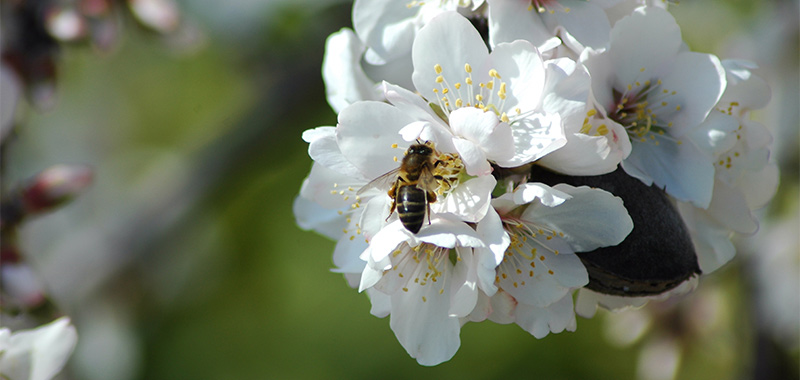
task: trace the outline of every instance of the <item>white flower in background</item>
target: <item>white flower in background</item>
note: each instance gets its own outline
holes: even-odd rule
[[[517,187],[513,193],[507,193],[493,200],[492,204],[502,220],[503,227],[510,238],[510,243],[496,271],[495,284],[502,291],[494,295],[492,302],[499,305],[507,304],[511,307],[499,307],[483,316],[500,323],[514,322],[538,338],[542,338],[550,332],[556,333],[568,329],[574,332],[575,325],[572,298],[572,292],[586,285],[589,281],[587,270],[574,252],[588,252],[600,247],[618,245],[633,230],[633,223],[623,205],[622,200],[603,190],[560,184],[552,187],[539,183],[524,183]],[[481,319],[477,310],[471,318],[476,321]]]
[[[77,334],[69,319],[64,317],[34,329],[12,332],[6,328],[0,329],[0,378],[12,380],[48,380],[56,376],[64,366],[75,347],[77,340]]]
[[[497,219],[486,229],[492,232],[483,235],[464,223],[445,214],[435,216],[428,227],[415,234],[410,233],[397,221],[386,226],[375,237],[361,258],[368,263],[362,275],[359,290],[373,290],[369,293],[373,306],[373,314],[381,316],[390,315],[390,325],[402,346],[422,365],[435,365],[450,359],[456,352],[460,344],[459,335],[462,319],[472,312],[476,304],[481,285],[494,276],[494,268],[501,258],[508,241]],[[491,249],[487,245],[486,240],[497,242]],[[376,308],[384,309],[376,312]]]
[[[572,0],[535,0],[529,1],[501,0],[488,0],[489,10],[490,42],[493,46],[500,43],[523,39],[531,42],[545,52],[556,47],[562,42],[577,54],[585,48],[601,49],[608,44],[611,26],[604,10],[620,2],[620,0],[594,0],[590,1]]]
[[[722,98],[716,107],[717,111],[708,116],[710,121],[711,117],[732,119],[735,127],[718,136],[714,141],[715,175],[713,194],[709,207],[704,210],[688,204],[680,204],[679,209],[688,226],[697,250],[700,267],[704,273],[711,273],[734,257],[736,251],[730,239],[733,232],[750,235],[758,231],[758,219],[752,211],[764,206],[776,192],[778,183],[778,170],[775,163],[769,161],[772,138],[768,128],[750,119],[750,111],[764,107],[770,99],[770,89],[762,79],[752,74],[750,70],[755,68],[754,64],[744,61],[728,60],[722,62],[726,70],[728,86]]]
[[[713,153],[700,148],[714,145],[706,141],[694,141],[701,137],[707,140],[730,129],[729,119],[721,119],[706,123],[706,118],[722,95],[726,84],[724,70],[716,56],[687,51],[683,47],[679,28],[672,16],[662,8],[642,7],[618,22],[612,29],[609,48],[597,54],[586,51],[583,58],[592,78],[592,92],[599,105],[603,107],[606,115],[624,127],[632,145],[631,154],[621,162],[625,172],[649,185],[654,183],[672,196],[702,208],[708,207],[712,196],[714,174]]]

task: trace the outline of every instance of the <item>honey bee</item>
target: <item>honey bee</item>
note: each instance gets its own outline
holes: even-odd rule
[[[412,144],[406,151],[399,167],[388,172],[372,181],[359,190],[359,194],[369,188],[380,187],[388,182],[392,184],[387,194],[393,199],[390,211],[389,218],[396,209],[400,221],[407,230],[415,234],[419,232],[424,222],[426,214],[430,225],[430,204],[437,201],[436,190],[442,177],[434,174],[434,169],[442,163],[437,158],[433,144],[427,141],[422,143],[418,140],[416,144]]]

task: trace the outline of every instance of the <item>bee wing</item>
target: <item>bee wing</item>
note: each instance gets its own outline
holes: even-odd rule
[[[397,179],[400,168],[398,167],[376,178],[368,183],[362,187],[357,191],[357,196],[365,192],[370,189],[375,188],[380,190],[387,191],[392,187]]]
[[[417,184],[417,188],[422,189],[420,190],[435,192],[439,185],[432,171],[429,166],[424,166],[421,171],[419,179]]]

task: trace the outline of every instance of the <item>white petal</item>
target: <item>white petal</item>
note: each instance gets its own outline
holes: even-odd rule
[[[536,114],[529,117],[515,121],[511,124],[512,134],[514,139],[515,155],[511,160],[503,161],[498,161],[497,164],[503,167],[509,167],[520,166],[534,161],[548,154],[565,145],[567,141],[562,125],[560,116],[557,114]]]
[[[764,108],[771,98],[771,91],[769,86],[764,79],[752,74],[749,69],[756,69],[754,63],[740,60],[723,60],[721,63],[726,71],[726,79],[728,83],[725,92],[719,102],[723,106],[735,101],[741,108],[749,110]]]
[[[562,147],[537,160],[537,164],[548,168],[554,171],[570,175],[582,176],[599,175],[609,173],[615,170],[626,154],[616,146],[609,144],[610,140],[605,136],[592,136],[580,133],[567,134],[567,143]]]
[[[476,260],[471,249],[457,247],[456,250],[460,259],[453,268],[453,274],[450,280],[452,287],[449,316],[459,318],[468,316],[475,307],[478,299],[477,276]]]
[[[365,180],[359,180],[347,177],[339,172],[330,169],[320,164],[314,163],[308,176],[301,187],[300,196],[313,201],[325,208],[332,210],[345,210],[350,207],[354,200],[357,190],[365,184]]]
[[[550,332],[557,333],[567,330],[570,331],[575,331],[576,327],[575,313],[573,309],[572,294],[568,294],[560,300],[545,308],[540,308],[520,303],[515,310],[516,322],[519,326],[530,333],[538,339],[545,338]]]
[[[752,234],[756,232],[758,228],[758,223],[757,218],[753,215],[748,207],[743,195],[739,189],[730,186],[721,181],[715,181],[713,194],[711,202],[708,208],[709,215],[722,225],[734,231],[744,234]]]
[[[623,204],[622,200],[603,190],[591,188],[585,186],[575,187],[564,184],[558,184],[554,188],[570,195],[570,199],[555,207],[545,207],[539,204],[533,203],[523,212],[521,218],[542,225],[546,225],[554,230],[564,234],[563,238],[568,241],[571,247],[578,252],[588,252],[600,247],[611,246],[621,243],[633,229],[633,222]]]
[[[463,221],[475,223],[479,221],[485,216],[490,205],[491,193],[496,184],[495,178],[489,174],[485,176],[477,177],[460,184],[449,194],[440,201],[438,201],[432,205],[432,210],[441,213],[451,213],[460,217]]]
[[[297,196],[293,204],[293,211],[298,225],[305,230],[314,230],[323,235],[331,239],[338,239],[342,234],[342,229],[347,226],[345,218],[338,214],[337,210],[327,209],[314,202],[303,197]]]
[[[609,35],[611,28],[610,24],[604,10],[592,2],[569,0],[560,0],[559,4],[565,8],[569,8],[569,12],[563,12],[557,11],[555,14],[559,24],[584,47],[600,48],[605,47],[609,40]]]
[[[545,69],[543,60],[538,50],[528,42],[520,40],[509,43],[498,44],[490,55],[486,65],[483,69],[487,71],[492,68],[496,69],[502,77],[502,81],[508,84],[507,98],[505,102],[505,110],[512,110],[519,108],[522,113],[528,112],[538,109],[544,94],[545,80]]]
[[[354,28],[360,39],[370,47],[371,54],[368,55],[371,64],[381,64],[392,60],[410,49],[415,36],[416,28],[413,23],[416,10],[408,7],[404,3],[390,0],[356,0],[353,6],[353,22]]]
[[[510,295],[501,289],[500,288],[495,295],[491,297],[491,307],[492,311],[488,318],[492,321],[499,324],[508,324],[514,322],[514,313],[517,306],[517,301]]]
[[[390,315],[391,309],[391,297],[388,295],[371,288],[366,290],[366,292],[371,302],[371,306],[370,313],[376,317],[383,318]]]
[[[474,176],[488,176],[492,171],[491,166],[487,160],[486,153],[475,143],[466,139],[455,137],[452,142],[462,161],[468,174]]]
[[[476,230],[481,236],[492,253],[493,258],[491,268],[494,269],[502,260],[510,242],[510,238],[503,228],[501,219],[497,212],[491,207],[485,217],[477,225]]]
[[[542,183],[529,182],[519,186],[515,191],[513,195],[513,198],[516,204],[520,205],[530,203],[537,199],[538,199],[540,204],[549,207],[554,207],[563,203],[572,197],[572,196],[562,191],[553,188]]]
[[[612,29],[609,53],[615,70],[618,88],[624,88],[629,84],[633,83],[642,75],[650,75],[652,71],[664,65],[669,65],[681,47],[682,42],[680,29],[672,15],[663,9],[649,7],[640,7],[632,14],[618,21]],[[639,70],[645,67],[645,74]]]
[[[367,180],[355,166],[346,159],[342,154],[335,135],[336,131],[336,127],[319,127],[304,131],[302,135],[303,140],[309,143],[308,154],[317,163],[344,176],[356,179]]]
[[[351,239],[349,235],[344,235],[338,241],[334,250],[333,257],[333,261],[336,268],[332,270],[332,272],[341,273],[362,273],[367,263],[359,257],[366,249],[368,245],[364,240],[359,238]]]
[[[676,106],[671,103],[680,102],[681,109],[671,116],[663,115],[660,111],[659,116],[672,122],[674,126],[670,132],[675,136],[681,136],[699,125],[706,117],[722,95],[726,85],[725,72],[717,57],[712,55],[690,52],[681,52],[670,65],[668,74],[660,78],[662,82],[661,88],[671,91],[676,91],[675,98],[680,100],[670,101],[670,107]]]
[[[489,5],[488,12],[490,45],[494,47],[501,43],[522,40],[530,41],[542,51],[551,50],[561,43],[544,24],[539,15],[527,10],[529,3],[521,1],[493,0],[486,0]]]
[[[412,78],[417,91],[427,99],[436,99],[438,95],[432,91],[440,87],[435,80],[439,74],[433,69],[438,63],[442,68],[442,76],[446,82],[452,85],[463,82],[466,75],[465,64],[469,63],[477,69],[485,60],[488,55],[488,51],[479,33],[467,19],[455,12],[444,12],[433,19],[420,30],[412,48],[412,58],[414,65],[414,72]]]
[[[704,122],[695,129],[690,131],[688,136],[697,146],[702,151],[711,157],[716,157],[725,152],[733,148],[737,141],[735,131],[740,126],[738,121],[735,117],[719,112],[711,112]]]
[[[672,143],[668,141],[659,145],[655,145],[650,142],[636,142],[630,156],[622,162],[622,167],[628,174],[641,180],[646,184],[648,176],[660,188],[664,189],[668,194],[682,201],[689,201],[701,208],[707,208],[710,201],[713,189],[714,175],[714,168],[710,158],[697,148],[692,141],[683,140],[681,144]]]
[[[578,117],[578,123],[576,131],[580,129],[585,114],[586,104],[591,86],[591,79],[585,67],[567,58],[559,58],[546,61],[546,76],[547,80],[544,89],[544,97],[542,103],[542,108],[546,113],[558,113],[565,123],[574,115]],[[565,125],[565,131],[569,129]]]
[[[367,77],[361,66],[361,58],[365,48],[353,31],[349,29],[343,28],[338,32],[331,34],[326,41],[325,50],[322,67],[322,73],[325,84],[327,100],[337,114],[347,106],[357,101],[366,100],[378,100],[379,93],[375,91],[376,83]]]
[[[458,318],[449,316],[449,289],[445,286],[443,294],[436,291],[430,291],[432,286],[422,286],[409,280],[408,291],[401,291],[392,295],[392,311],[390,319],[390,325],[398,340],[412,358],[416,358],[420,364],[429,366],[439,364],[452,358],[460,346],[460,340],[459,335],[461,326]]]
[[[430,225],[424,225],[418,234],[410,236],[410,241],[413,241],[412,246],[419,242],[424,242],[447,248],[453,248],[457,246],[468,247],[485,247],[485,244],[478,233],[468,225],[459,219],[448,214],[439,214],[432,216]]]
[[[31,330],[24,330],[13,333],[8,340],[8,347],[0,359],[0,366],[3,374],[11,379],[47,380],[56,376],[61,370],[74,349],[77,342],[77,333],[75,328],[67,317],[62,317],[50,323]]]
[[[355,103],[342,111],[339,115],[339,124],[336,129],[337,142],[343,156],[357,168],[364,177],[374,179],[389,171],[398,167],[398,163],[393,159],[397,154],[397,150],[391,149],[392,145],[402,141],[398,132],[406,125],[413,121],[407,115],[391,105],[385,103],[369,101]]]
[[[511,148],[514,143],[510,128],[506,123],[502,123],[494,112],[488,112],[472,107],[458,109],[450,114],[450,126],[454,135],[468,140],[480,147],[488,159],[496,161],[503,161],[511,159],[515,153]]]
[[[514,297],[521,304],[527,304],[539,307],[546,307],[562,298],[573,289],[580,288],[588,283],[588,273],[578,257],[574,254],[566,242],[558,238],[552,238],[546,241],[541,241],[530,239],[520,247],[520,251],[509,251],[509,255],[498,268],[498,286]]]

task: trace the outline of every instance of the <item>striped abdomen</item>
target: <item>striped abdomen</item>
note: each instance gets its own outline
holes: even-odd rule
[[[414,184],[398,187],[396,196],[397,210],[398,215],[401,222],[406,229],[415,234],[420,230],[425,219],[425,215],[427,208],[427,201],[426,192],[418,188]]]

